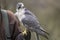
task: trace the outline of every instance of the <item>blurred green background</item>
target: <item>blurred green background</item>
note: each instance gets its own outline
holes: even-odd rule
[[[49,40],[60,40],[60,0],[0,0],[1,6],[3,9],[8,9],[14,12],[16,11],[16,4],[19,2],[23,2],[26,8],[33,12],[37,17],[39,21],[41,26],[49,33],[50,33]],[[36,40],[36,36],[35,33],[32,33],[32,37],[31,40]],[[39,39],[44,40],[48,40],[44,38],[45,37],[40,36],[41,38]]]

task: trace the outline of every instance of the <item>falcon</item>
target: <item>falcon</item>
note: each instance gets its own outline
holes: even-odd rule
[[[23,24],[27,31],[28,30],[32,32],[34,32],[38,35],[40,35],[48,39],[49,32],[48,34],[41,26],[36,16],[30,11],[26,8],[25,8],[23,3],[19,2],[16,7],[16,11],[15,16],[17,16],[17,17],[22,24]]]

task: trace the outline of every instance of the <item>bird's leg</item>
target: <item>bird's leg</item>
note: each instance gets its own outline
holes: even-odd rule
[[[36,32],[37,40],[39,40],[39,36]]]

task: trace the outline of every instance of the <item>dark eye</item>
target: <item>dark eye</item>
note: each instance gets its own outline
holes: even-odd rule
[[[20,6],[17,8],[20,9],[22,7]]]
[[[21,5],[18,5],[18,9],[22,8],[21,7]]]

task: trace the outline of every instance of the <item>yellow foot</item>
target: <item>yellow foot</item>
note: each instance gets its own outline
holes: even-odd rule
[[[27,30],[25,29],[22,33],[23,35],[27,35]]]

